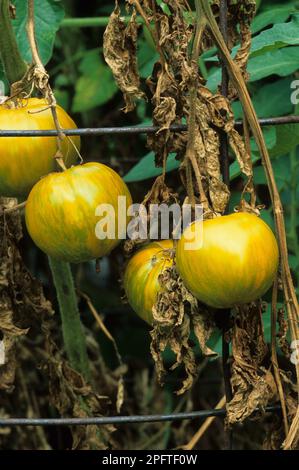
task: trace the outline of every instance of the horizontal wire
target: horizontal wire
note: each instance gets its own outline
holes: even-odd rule
[[[77,425],[96,425],[119,424],[155,422],[172,421],[190,419],[214,417],[223,417],[227,414],[225,409],[214,409],[210,410],[204,410],[200,411],[176,413],[163,415],[155,414],[157,415],[142,415],[102,417],[80,418],[53,418],[49,419],[31,418],[14,418],[0,419],[0,427],[23,426],[61,426],[68,425],[72,426]],[[273,412],[281,410],[280,406],[269,406],[264,410],[267,412]]]
[[[124,135],[131,134],[129,135],[150,134],[158,132],[160,127],[154,126],[124,126],[122,127],[110,127],[88,128],[66,129],[62,129],[64,134],[70,136],[74,136],[78,135],[82,136],[87,135],[109,135],[113,134],[120,135]],[[54,129],[50,130],[0,130],[0,137],[29,137],[50,136],[54,136],[58,134],[57,130]],[[285,116],[281,117],[260,119],[259,122],[261,126],[276,125],[280,125],[292,123],[299,123],[299,116],[292,115],[290,116]],[[170,125],[170,131],[177,132],[187,131],[187,125]],[[238,128],[242,126],[242,121],[238,120],[235,124]]]

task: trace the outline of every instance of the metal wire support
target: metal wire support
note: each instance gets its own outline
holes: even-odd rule
[[[110,135],[130,135],[153,134],[160,130],[155,126],[138,126],[107,127],[89,128],[62,129],[64,135],[71,136]],[[59,133],[55,130],[0,130],[0,137],[40,137],[55,136]],[[293,115],[285,116],[270,118],[259,119],[259,122],[262,127],[266,126],[290,124],[290,123],[299,124],[299,116]],[[187,131],[187,125],[170,125],[170,131],[177,132]],[[243,122],[239,119],[235,124],[236,128],[243,128]]]
[[[181,420],[214,417],[225,417],[226,413],[225,409],[213,409],[211,410],[204,410],[191,412],[173,413],[169,414],[143,415],[100,417],[74,418],[53,418],[49,419],[29,418],[14,418],[0,419],[0,427],[23,426],[65,426],[88,425],[126,424],[152,422],[160,422]],[[264,410],[267,412],[276,412],[280,410],[280,406],[269,406]]]

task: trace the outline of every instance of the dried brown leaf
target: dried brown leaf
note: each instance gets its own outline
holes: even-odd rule
[[[227,405],[227,416],[226,420],[229,425],[243,421],[258,409],[263,410],[268,405],[270,401],[277,398],[277,393],[276,384],[273,376],[269,369],[265,368],[264,363],[267,351],[267,346],[264,339],[263,327],[261,313],[261,309],[259,304],[253,304],[246,306],[238,307],[232,331],[232,358],[233,356],[231,382],[233,393],[233,398]]]
[[[278,312],[277,320],[279,325],[279,329],[277,333],[277,343],[287,359],[289,359],[291,354],[290,346],[288,340],[287,341],[287,336],[289,328],[287,319],[285,317],[285,312],[283,308],[279,309],[278,308]]]
[[[1,215],[0,224],[0,327],[3,337],[0,343],[2,350],[0,368],[0,389],[9,390],[12,388],[14,382],[16,365],[15,348],[16,339],[21,336],[26,334],[33,321],[34,317],[38,317],[41,323],[44,316],[48,316],[52,314],[52,309],[50,304],[45,298],[40,284],[33,278],[24,266],[18,247],[18,243],[22,237],[21,218],[18,210],[5,215],[2,210],[11,208],[16,204],[16,200],[12,199],[2,198],[0,211]]]
[[[111,69],[115,79],[119,87],[123,93],[126,105],[123,111],[128,112],[134,110],[136,99],[144,98],[144,94],[140,88],[140,80],[137,65],[137,42],[138,26],[136,22],[136,13],[134,9],[128,25],[120,18],[120,9],[118,5],[118,1],[116,1],[114,12],[111,14],[110,19],[104,34],[103,49],[104,56],[107,63]]]
[[[210,317],[206,312],[202,312],[199,308],[198,302],[190,292],[186,289],[177,273],[175,266],[174,267],[165,269],[161,274],[158,281],[163,285],[163,291],[158,294],[156,303],[153,308],[154,327],[151,333],[152,340],[151,345],[151,352],[155,361],[157,374],[161,383],[165,372],[162,354],[168,345],[176,356],[176,362],[172,365],[171,370],[175,369],[182,364],[187,378],[183,382],[181,389],[177,391],[177,394],[182,394],[191,387],[197,374],[197,366],[193,349],[190,339],[191,330],[194,329],[197,339],[204,355],[210,355],[214,354],[206,344],[213,330],[214,325]]]
[[[108,396],[100,396],[92,390],[91,386],[85,383],[83,377],[77,372],[71,368],[67,362],[63,359],[54,342],[51,338],[51,332],[49,329],[48,333],[46,345],[49,358],[47,366],[47,371],[49,375],[49,394],[52,405],[56,408],[62,416],[76,417],[81,418],[91,416],[102,416],[105,409],[110,402]],[[99,427],[94,425],[86,426],[83,425],[72,428],[73,443],[71,448],[82,450],[102,450],[107,448],[110,438],[110,434],[114,431],[114,427],[109,425]]]

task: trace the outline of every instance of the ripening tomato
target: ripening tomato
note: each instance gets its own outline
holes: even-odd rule
[[[77,263],[101,257],[109,253],[125,237],[128,220],[127,209],[132,203],[131,195],[126,185],[117,173],[105,165],[93,162],[73,167],[62,172],[52,173],[41,179],[32,189],[27,200],[25,212],[25,218],[28,231],[33,240],[39,248],[52,257],[61,260]],[[96,229],[101,220],[101,229],[96,233]],[[119,205],[119,195],[121,200]],[[98,216],[102,216],[100,221]]]
[[[57,164],[54,157],[57,149],[56,136],[52,137],[4,137],[0,139],[0,196],[13,197],[27,196],[34,184],[43,176],[57,169]],[[55,129],[52,113],[46,100],[35,98],[21,101],[19,107],[11,108],[6,104],[0,104],[0,129],[5,130],[47,130]],[[77,158],[77,153],[75,147],[80,148],[80,137],[65,137],[62,143],[62,150],[64,157],[65,165],[68,167],[75,163]],[[61,127],[73,129],[77,126],[70,117],[61,107],[57,106],[57,113],[59,122]]]
[[[133,309],[142,319],[151,324],[153,320],[152,309],[156,301],[157,294],[162,288],[158,280],[159,276],[165,268],[173,266],[173,258],[170,251],[173,247],[173,240],[164,240],[150,243],[136,253],[130,260],[127,265],[124,276],[124,286],[127,298],[129,303]]]
[[[278,267],[279,253],[276,238],[268,225],[255,215],[241,212],[201,222],[197,221],[187,227],[177,245],[176,254],[177,269],[184,283],[197,299],[212,307],[219,308],[230,308],[236,305],[247,303],[256,300],[266,292],[272,284]],[[201,230],[200,223],[202,223],[202,237],[198,237],[193,246],[189,245],[193,235]]]

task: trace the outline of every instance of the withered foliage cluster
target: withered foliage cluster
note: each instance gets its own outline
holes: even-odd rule
[[[204,205],[207,213],[222,214],[228,202],[229,192],[222,180],[220,169],[219,138],[219,131],[223,130],[228,136],[230,145],[239,161],[242,172],[249,178],[245,190],[253,194],[252,181],[252,171],[249,154],[240,135],[234,127],[234,119],[229,100],[219,93],[213,95],[204,85],[204,81],[191,53],[195,29],[193,20],[189,22],[190,12],[186,1],[166,2],[171,14],[164,12],[154,0],[137,1],[131,0],[126,2],[128,10],[132,9],[132,18],[127,27],[122,19],[118,2],[112,15],[104,36],[104,55],[124,96],[127,105],[125,111],[131,110],[137,100],[146,92],[153,105],[153,124],[159,127],[157,134],[148,136],[148,145],[155,153],[157,166],[163,167],[170,152],[176,153],[178,159],[182,161],[181,172],[189,198],[192,198],[193,185],[196,195]],[[136,11],[140,13],[149,29],[160,57],[154,66],[152,74],[146,81],[147,88],[143,92],[137,69],[137,32],[139,27],[136,21]],[[231,46],[241,37],[236,24],[241,23],[244,30],[242,46],[237,55],[236,60],[245,67],[248,57],[251,39],[249,24],[254,12],[254,2],[238,2],[229,9]],[[182,124],[185,119],[189,124],[189,132],[180,133],[170,132],[169,127],[174,124]],[[209,31],[203,31],[199,52],[203,52],[205,43],[209,43]],[[194,186],[190,181],[191,165],[193,169]],[[128,108],[128,97],[131,105]]]
[[[163,361],[163,353],[168,345],[176,356],[176,361],[171,368],[173,370],[182,364],[186,375],[181,388],[176,394],[182,394],[192,386],[194,380],[197,376],[197,366],[193,349],[190,339],[191,331],[193,330],[203,353],[207,356],[217,356],[206,344],[213,330],[214,325],[210,313],[203,308],[200,308],[197,300],[186,288],[177,273],[175,266],[167,268],[161,273],[159,281],[163,286],[163,290],[158,295],[157,301],[153,308],[154,328],[151,333],[152,338],[151,349],[152,355],[156,363],[157,375],[161,383],[165,372]]]
[[[277,390],[274,378],[269,368],[269,362],[266,357],[270,355],[264,339],[262,317],[262,309],[260,303],[256,303],[237,309],[232,330],[232,357],[233,357],[231,382],[233,391],[233,398],[227,405],[227,420],[228,424],[233,424],[242,421],[253,413],[258,409],[264,410],[268,403],[277,399]]]
[[[21,220],[17,213],[13,213],[9,215],[4,215],[3,210],[11,208],[15,203],[15,199],[2,199],[1,210],[0,235],[0,329],[3,336],[1,342],[0,390],[8,390],[13,386],[17,364],[15,356],[15,347],[19,337],[26,334],[31,324],[32,319],[41,318],[52,313],[51,304],[44,298],[41,286],[34,280],[24,266],[18,247],[18,243],[22,236]]]
[[[253,182],[253,173],[250,153],[248,125],[244,119],[244,137],[236,130],[231,103],[237,96],[237,90],[230,81],[226,97],[219,92],[214,94],[207,88],[198,60],[202,52],[213,44],[213,35],[207,24],[191,14],[191,8],[186,0],[164,1],[168,9],[163,9],[153,0],[126,0],[126,10],[132,14],[128,27],[123,23],[117,1],[104,37],[104,55],[125,98],[127,111],[132,110],[137,100],[146,95],[153,107],[153,124],[159,128],[157,134],[148,136],[147,146],[155,152],[155,165],[163,168],[162,176],[158,177],[145,199],[147,204],[155,194],[155,203],[159,201],[159,192],[163,197],[160,201],[171,203],[171,197],[167,201],[167,187],[165,179],[165,168],[168,155],[172,151],[181,163],[180,174],[188,201],[192,204],[200,201],[203,205],[205,218],[216,217],[224,213],[229,199],[229,190],[222,180],[221,172],[220,135],[226,135],[231,150],[238,162],[242,173],[246,177],[239,209],[259,214]],[[263,409],[278,398],[277,385],[265,343],[259,303],[238,309],[231,332],[232,342],[232,377],[233,399],[227,406],[228,414],[227,421],[228,425],[239,422],[252,415],[256,408]],[[168,345],[176,353],[176,361],[173,367],[183,363],[186,375],[180,394],[190,387],[196,375],[197,366],[190,343],[190,333],[193,328],[204,352],[207,352],[205,343],[209,336],[211,325],[206,323],[206,312],[183,286],[174,268],[165,270],[160,277],[165,291],[159,295],[153,310],[154,320],[151,351],[156,363],[159,378],[164,374],[162,353]],[[228,1],[228,31],[227,44],[229,51],[238,42],[240,46],[234,60],[245,80],[249,77],[246,70],[251,42],[250,25],[255,13],[255,0],[250,0]],[[138,27],[136,20],[136,13],[142,17],[159,54],[151,75],[143,85],[138,75],[137,52]],[[286,353],[286,323],[282,312],[279,317],[280,331],[277,338]],[[187,121],[188,132],[171,132],[170,126]],[[213,13],[219,23],[219,0],[214,0],[212,4]],[[293,401],[289,394],[286,400]]]
[[[223,213],[228,203],[229,193],[227,186],[223,183],[220,169],[219,130],[225,132],[241,166],[242,171],[248,178],[247,188],[252,192],[252,170],[248,153],[241,137],[234,127],[234,120],[229,101],[218,92],[215,96],[207,89],[190,52],[194,35],[194,21],[190,22],[186,20],[188,12],[186,1],[167,2],[171,15],[167,14],[154,2],[148,1],[140,2],[128,1],[127,6],[132,8],[132,16],[129,24],[125,27],[117,2],[104,36],[104,55],[124,95],[126,103],[126,111],[131,110],[136,100],[142,96],[141,83],[137,73],[137,35],[136,10],[141,14],[151,33],[160,57],[146,83],[153,107],[153,123],[160,129],[154,136],[148,136],[148,145],[155,153],[157,165],[165,168],[167,157],[170,152],[174,152],[181,161],[181,175],[190,202],[199,201],[204,204],[206,217],[212,217]],[[156,361],[159,377],[163,372],[162,352],[168,344],[175,353],[178,359],[174,367],[183,363],[187,377],[180,392],[191,386],[197,370],[194,354],[190,345],[190,333],[196,323],[200,337],[209,337],[211,328],[205,329],[204,313],[192,295],[186,291],[182,292],[182,283],[178,279],[181,289],[176,285],[177,299],[171,296],[172,282],[177,283],[175,269],[168,274],[170,284],[168,297],[164,292],[162,301],[173,314],[168,320],[169,327],[165,328],[162,315],[158,317],[154,315],[155,325],[152,334],[152,353]],[[177,199],[167,187],[164,172],[154,183],[152,190],[145,197],[144,204],[155,203],[172,203]],[[181,124],[185,118],[189,124],[189,132],[179,133],[170,132],[170,125]],[[138,241],[129,241],[126,246],[128,252]],[[187,312],[186,303],[192,313],[192,323],[187,313],[180,315],[181,312]],[[209,32],[206,36],[202,35],[203,43],[209,43]],[[159,299],[157,306],[156,313],[162,305]],[[246,54],[244,47],[243,52],[243,61]],[[130,97],[130,105],[128,108],[128,97]],[[130,47],[124,47],[129,43]]]

